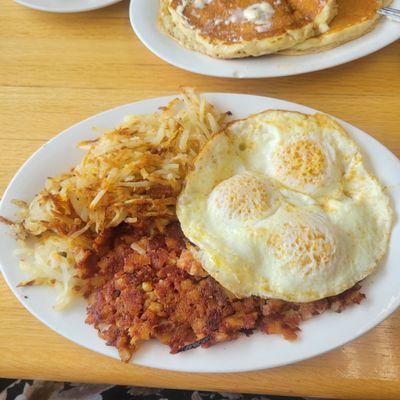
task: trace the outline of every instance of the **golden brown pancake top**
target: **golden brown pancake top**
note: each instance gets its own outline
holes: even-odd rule
[[[311,22],[322,10],[326,6],[327,0],[213,0],[202,7],[196,7],[195,0],[172,0],[171,5],[173,9],[182,15],[188,25],[198,30],[211,41],[218,40],[228,43],[273,37],[281,35],[288,31],[301,28]],[[250,6],[261,3],[267,3],[272,6],[274,11],[272,16],[267,20],[265,24],[256,23],[247,19],[243,18],[243,11]],[[231,20],[234,15],[238,16],[237,20]]]
[[[376,0],[337,0],[338,10],[338,14],[333,20],[330,25],[330,32],[339,31],[345,28],[364,21],[367,20],[373,19],[377,11],[380,6],[380,1]]]

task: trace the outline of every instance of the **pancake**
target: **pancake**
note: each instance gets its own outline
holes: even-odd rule
[[[282,52],[285,54],[292,55],[298,55],[318,52],[330,49],[360,37],[374,29],[379,18],[377,11],[380,7],[388,6],[393,1],[389,0],[337,0],[338,10],[337,16],[332,20],[329,30],[321,35],[308,39],[301,43]]]
[[[329,29],[328,24],[336,13],[336,0],[190,0],[160,0],[159,25],[164,32],[185,47],[217,58],[238,58],[268,54],[289,48]]]

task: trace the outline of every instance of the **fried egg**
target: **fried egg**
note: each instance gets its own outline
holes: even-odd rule
[[[321,114],[309,115],[292,112],[270,110],[230,124],[226,129],[212,138],[195,161],[194,168],[187,176],[185,186],[178,199],[177,214],[184,233],[199,248],[196,252],[204,267],[219,283],[238,297],[259,296],[265,298],[278,298],[288,301],[307,302],[339,294],[367,276],[374,270],[386,250],[392,226],[392,212],[389,199],[375,177],[366,170],[363,158],[357,146],[340,125],[329,117]]]

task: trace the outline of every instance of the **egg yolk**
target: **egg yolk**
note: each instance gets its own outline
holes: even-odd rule
[[[329,232],[324,232],[316,227],[305,223],[284,223],[279,231],[271,235],[267,244],[271,246],[275,257],[282,262],[284,268],[288,268],[297,270],[306,275],[310,274],[329,267],[334,261],[336,254],[336,241],[333,235]]]
[[[299,140],[285,145],[284,147],[280,147],[275,153],[273,157],[273,162],[276,168],[277,178],[290,185],[290,180],[296,186],[304,187],[306,185],[314,185],[319,183],[323,179],[327,164],[326,156],[318,144],[309,140]]]
[[[273,212],[279,200],[278,195],[271,186],[267,178],[247,172],[236,175],[218,184],[211,193],[208,200],[208,206],[211,214],[230,220],[253,221],[260,219],[265,218]]]

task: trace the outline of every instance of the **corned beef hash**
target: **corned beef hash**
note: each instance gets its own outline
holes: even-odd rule
[[[123,361],[129,361],[141,342],[155,338],[169,346],[172,354],[200,347],[209,347],[259,330],[267,334],[281,334],[286,340],[296,340],[301,322],[329,310],[340,312],[350,305],[359,303],[364,299],[359,282],[373,271],[386,250],[391,230],[392,214],[388,199],[377,180],[365,169],[363,159],[357,147],[340,125],[327,116],[271,110],[230,123],[231,113],[219,111],[191,89],[185,89],[180,97],[151,114],[126,117],[121,126],[79,146],[87,150],[82,162],[68,172],[48,179],[44,187],[29,204],[18,200],[20,211],[13,227],[20,244],[20,266],[32,277],[21,286],[48,284],[55,287],[58,294],[55,308],[61,311],[78,296],[84,296],[88,301],[86,322],[94,326],[107,344],[116,347]]]

